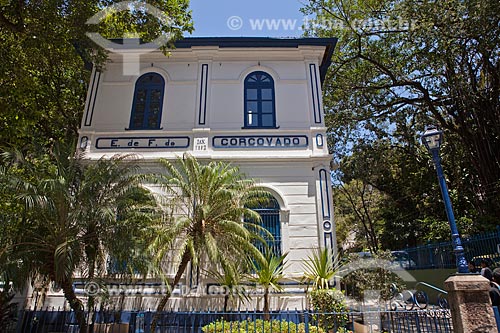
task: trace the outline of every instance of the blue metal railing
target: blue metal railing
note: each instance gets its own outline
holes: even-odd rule
[[[202,333],[231,333],[235,332],[252,333],[262,332],[291,333],[335,332],[343,328],[348,331],[359,329],[371,330],[373,325],[386,332],[424,332],[449,333],[453,331],[449,310],[393,311],[389,310],[337,313],[314,313],[306,311],[271,311],[270,316],[271,321],[263,321],[263,313],[255,311],[222,312],[170,311],[161,313],[157,328],[156,333]],[[150,326],[154,313],[150,311],[134,312],[121,311],[117,313],[112,311],[100,311],[93,314],[93,323],[89,332],[111,332],[115,333],[128,332],[150,333]],[[20,312],[16,333],[29,332],[33,333],[52,332],[78,332],[78,327],[74,314],[68,311],[32,311],[27,310]]]
[[[455,256],[453,252],[452,241],[447,242],[432,243],[402,250],[407,252],[409,257],[415,264],[410,269],[447,268],[456,268],[456,263]],[[494,266],[500,266],[500,255],[498,252],[498,247],[500,244],[500,226],[498,226],[497,231],[483,234],[476,235],[469,237],[462,237],[462,245],[464,249],[465,256],[468,261],[475,260],[482,258],[489,258],[490,263]]]
[[[429,298],[426,293],[422,290],[418,290],[418,286],[423,286],[428,288],[438,293],[436,301],[433,303],[444,309],[449,308],[449,304],[447,298],[448,292],[433,285],[425,282],[420,281],[422,282],[418,282],[415,286],[416,291],[417,290],[415,294],[415,301],[420,302],[419,296],[423,297],[425,302],[429,304]]]
[[[500,332],[500,315],[499,308],[497,306],[493,306],[493,310],[496,321],[497,327],[498,332]]]

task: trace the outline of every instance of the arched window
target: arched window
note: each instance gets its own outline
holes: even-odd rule
[[[281,246],[281,235],[280,212],[280,207],[278,201],[274,197],[270,197],[265,205],[260,205],[253,207],[249,206],[247,207],[260,214],[262,220],[261,224],[272,236],[272,238],[268,236],[264,235],[263,239],[264,238],[268,246],[274,254],[278,255],[282,255]]]
[[[146,73],[137,80],[135,87],[134,96],[129,129],[158,129],[160,128],[165,82],[162,76],[156,73]]]
[[[244,98],[245,102],[244,109],[244,128],[276,128],[275,109],[275,100],[274,81],[270,75],[261,71],[251,72],[245,79],[244,84]]]

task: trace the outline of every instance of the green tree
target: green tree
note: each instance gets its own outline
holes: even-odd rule
[[[9,152],[1,151],[0,164],[0,226],[1,230],[0,235],[0,280],[6,285],[11,285],[15,291],[22,291],[30,280],[34,283],[38,282],[29,266],[24,264],[25,259],[17,248],[25,241],[26,230],[31,220],[31,212],[25,207],[30,204],[30,200],[36,200],[36,197],[32,197],[25,201],[25,195],[28,191],[32,191],[33,174],[31,168],[25,167],[32,164],[26,161],[24,156],[18,152]],[[40,159],[36,161],[42,165],[48,161]]]
[[[343,227],[348,229],[351,234],[354,234],[358,242],[358,247],[364,248],[368,248],[372,253],[376,253],[380,247],[379,236],[382,231],[383,225],[381,222],[381,210],[380,208],[383,203],[384,196],[374,187],[362,181],[354,179],[347,183],[341,183],[334,187],[334,200],[337,210],[337,214],[343,218],[344,223]]]
[[[308,27],[306,35],[339,38],[338,47],[332,58],[333,63],[324,84],[324,103],[327,110],[326,120],[331,134],[330,140],[335,156],[341,163],[339,172],[350,181],[349,172],[357,170],[356,177],[388,195],[386,221],[396,223],[391,226],[410,230],[417,225],[417,220],[429,217],[446,220],[439,202],[436,177],[428,153],[421,149],[417,137],[429,124],[436,124],[445,130],[446,144],[442,150],[443,160],[452,193],[455,208],[461,216],[474,219],[477,226],[488,225],[485,221],[499,214],[500,151],[491,147],[498,145],[500,137],[499,22],[500,5],[497,1],[455,0],[415,2],[410,0],[344,1],[311,0],[305,5],[304,12],[316,15],[316,23]],[[411,238],[393,240],[399,244],[416,242]],[[370,162],[363,163],[363,157],[372,156]],[[343,163],[348,159],[357,164]]]
[[[99,32],[106,38],[121,38],[129,32],[145,40],[151,40],[163,33],[169,33],[173,41],[181,38],[184,31],[191,32],[193,28],[188,0],[150,0],[149,4],[159,9],[169,17],[170,22],[162,22],[146,12],[142,6],[135,6],[134,10],[110,13],[99,25],[85,24],[93,15],[113,4],[122,2],[118,0],[76,0],[60,1],[56,0],[34,1],[2,0],[0,4],[0,93],[0,145],[17,147],[21,150],[37,151],[37,146],[52,146],[53,142],[67,141],[76,138],[83,111],[91,69],[93,63],[100,68],[105,64],[106,51],[100,48],[87,37],[87,32]]]
[[[151,258],[147,255],[147,247],[150,230],[154,216],[155,203],[152,196],[140,185],[145,176],[139,174],[139,169],[136,156],[124,154],[101,158],[84,166],[82,178],[77,180],[79,185],[75,204],[79,206],[76,212],[81,234],[79,238],[85,254],[82,269],[88,281],[92,281],[97,277],[102,277],[106,271],[108,262],[107,257],[111,256],[115,262],[123,263],[121,275],[130,275],[133,271],[146,275],[149,269],[148,264]],[[94,307],[94,297],[89,295],[87,308],[91,311]],[[81,159],[76,163],[83,163]]]
[[[248,278],[249,282],[252,282],[264,288],[264,293],[263,297],[264,299],[263,312],[265,321],[270,321],[270,310],[269,295],[271,290],[282,291],[283,287],[279,283],[284,276],[284,269],[285,269],[287,253],[280,255],[275,254],[270,248],[266,248],[264,252],[264,256],[263,260],[250,260],[253,268],[253,273]]]
[[[4,156],[0,156],[0,259],[0,280],[3,285],[0,294],[0,327],[6,328],[15,323],[18,304],[12,302],[14,294],[11,289],[11,284],[14,290],[19,290],[26,286],[28,273],[20,271],[22,269],[18,263],[19,256],[12,251],[12,245],[16,240],[20,238],[22,227],[22,219],[20,203],[15,198],[18,186],[16,175],[16,169],[14,165],[10,163],[5,163]]]
[[[4,152],[1,157],[0,164],[0,226],[1,230],[0,235],[0,279],[6,285],[13,283],[15,290],[19,290],[25,287],[29,274],[22,271],[22,267],[18,264],[19,256],[13,249],[13,244],[21,242],[23,234],[23,227],[26,216],[22,200],[18,197],[18,193],[22,190],[21,171],[11,159],[11,155]]]
[[[81,330],[86,331],[86,323],[83,303],[76,295],[73,288],[73,279],[76,272],[87,272],[87,277],[96,277],[96,268],[100,272],[104,265],[104,254],[114,255],[115,249],[109,244],[115,230],[122,228],[124,222],[117,217],[119,203],[140,186],[139,178],[136,174],[137,164],[128,156],[104,158],[93,164],[84,161],[81,154],[73,152],[74,145],[64,145],[54,151],[51,159],[55,164],[37,165],[30,165],[29,160],[21,166],[29,172],[33,172],[32,177],[23,182],[23,190],[18,196],[24,201],[27,209],[23,227],[23,236],[20,242],[11,244],[12,252],[18,254],[26,271],[33,277],[40,276],[46,280],[58,283],[61,287],[65,297],[75,314]],[[127,247],[130,243],[123,237],[122,253],[128,250],[130,254],[134,249]],[[140,225],[137,225],[129,237],[140,237]]]
[[[198,266],[201,260],[207,260],[213,265],[219,265],[224,269],[232,267],[232,259],[245,257],[250,254],[257,258],[263,257],[254,244],[263,228],[259,226],[260,216],[244,205],[269,195],[250,179],[246,179],[237,167],[221,162],[200,163],[189,154],[173,163],[165,159],[159,159],[164,171],[156,176],[154,181],[163,189],[168,214],[156,231],[157,237],[151,245],[152,252],[156,254],[155,262],[161,273],[163,260],[173,251],[177,253],[175,262],[178,263],[173,280],[167,282],[171,288],[160,301],[150,329],[154,331],[161,312],[167,303],[173,289],[180,281],[190,262],[194,266]]]
[[[347,295],[351,296],[360,301],[365,300],[365,291],[377,291],[381,293],[378,296],[380,300],[388,300],[393,297],[394,290],[405,290],[405,282],[396,272],[394,266],[394,259],[389,251],[381,251],[369,258],[361,258],[356,254],[349,254],[348,261],[345,265],[345,272],[340,273],[348,273],[342,276],[342,281],[345,283]]]
[[[410,135],[411,131],[409,128],[405,135],[398,129],[397,144],[386,140],[378,140],[369,144],[361,144],[353,148],[352,153],[348,156],[343,157],[340,169],[336,171],[333,193],[338,217],[339,235],[346,238],[349,230],[353,230],[358,236],[356,241],[357,247],[370,248],[367,244],[368,238],[363,230],[357,231],[361,225],[356,215],[364,212],[355,207],[362,207],[361,195],[363,192],[369,209],[365,210],[372,216],[366,221],[375,220],[375,229],[380,249],[393,249],[417,245],[433,233],[432,226],[421,221],[431,219],[447,225],[447,219],[443,207],[441,195],[434,168],[428,154],[422,146],[416,142],[416,134]],[[447,159],[444,163],[445,170],[452,170],[447,175],[451,197],[456,215],[464,219],[470,219],[476,216],[466,189],[467,180],[462,177],[456,169],[461,162]],[[471,228],[464,229],[460,228],[461,233],[469,234],[481,230],[487,230],[488,226],[476,221]],[[352,198],[355,206],[345,197],[348,192]],[[451,147],[447,145],[443,149],[447,151]]]

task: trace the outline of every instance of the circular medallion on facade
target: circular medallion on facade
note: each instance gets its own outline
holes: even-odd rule
[[[88,142],[88,138],[87,136],[83,136],[80,141],[80,148],[82,149],[86,149]]]
[[[329,231],[331,229],[331,225],[332,226],[330,221],[324,221],[323,226],[325,231]]]

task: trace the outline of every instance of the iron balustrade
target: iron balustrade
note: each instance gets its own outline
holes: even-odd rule
[[[271,311],[270,316],[274,324],[272,332],[302,333],[317,332],[316,326],[324,326],[323,332],[331,331],[336,332],[343,327],[349,332],[355,329],[374,329],[387,332],[395,332],[422,333],[426,332],[445,333],[453,332],[450,314],[449,310],[436,309],[432,310],[384,310],[357,312],[353,311],[342,313],[318,313],[306,311],[291,310]],[[211,331],[205,329],[205,332],[231,332],[257,333],[265,325],[262,312],[254,311],[221,312],[217,311],[166,311],[161,313],[156,333],[201,333],[206,325],[219,321],[219,327],[223,330]],[[19,333],[24,332],[37,333],[54,332],[77,333],[79,329],[73,312],[53,309],[47,309],[43,311],[35,311],[25,310],[20,312],[17,329],[5,332]],[[138,332],[150,333],[150,325],[154,312],[150,311],[118,311],[110,309],[91,313],[93,318],[90,333],[105,332],[109,333]],[[336,321],[342,315],[346,320],[346,324],[340,327]],[[116,325],[120,322],[121,326]]]
[[[412,265],[407,269],[455,268],[456,264],[451,241],[444,242],[432,243],[404,249],[408,254],[408,256],[412,261]],[[483,258],[488,258],[493,267],[500,266],[500,255],[498,251],[500,244],[500,226],[497,226],[497,231],[475,235],[468,237],[462,236],[462,245],[464,249],[465,256],[468,261],[474,260],[478,261]]]

